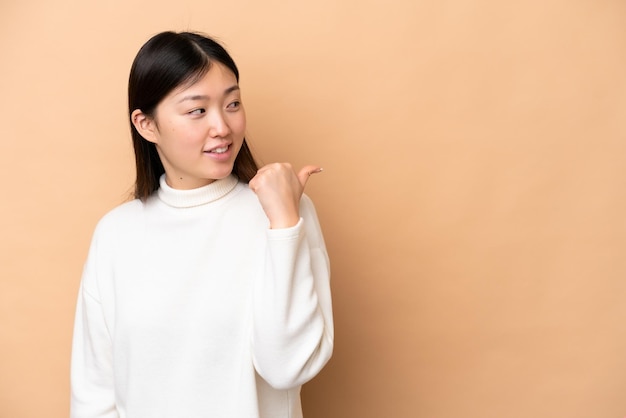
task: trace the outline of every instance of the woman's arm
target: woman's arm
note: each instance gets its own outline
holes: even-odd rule
[[[255,285],[254,296],[253,354],[256,371],[272,386],[278,389],[287,389],[299,386],[311,379],[323,368],[332,355],[334,335],[330,286],[330,274],[329,261],[320,227],[313,204],[307,196],[303,195],[300,204],[300,219],[294,227],[269,230],[265,272],[261,279]]]
[[[75,319],[71,363],[71,395],[70,414],[71,418],[119,418],[115,405],[112,357],[112,345],[99,298],[96,283],[97,268],[96,263],[98,248],[94,238],[84,270],[78,297]]]

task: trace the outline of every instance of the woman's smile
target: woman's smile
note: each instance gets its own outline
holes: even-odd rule
[[[216,161],[229,161],[231,155],[232,149],[231,144],[216,147],[209,150],[203,151],[204,154],[209,157]]]

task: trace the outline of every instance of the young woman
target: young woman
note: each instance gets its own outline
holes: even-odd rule
[[[74,332],[71,379],[71,417],[76,418],[201,418],[288,418],[301,417],[300,387],[320,371],[332,355],[333,331],[328,258],[314,206],[303,190],[309,176],[320,169],[310,165],[295,173],[288,164],[271,164],[258,169],[244,138],[246,123],[238,81],[239,71],[228,53],[215,41],[199,34],[163,32],[150,39],[140,50],[132,66],[129,81],[129,112],[137,169],[135,200],[122,204],[103,217],[96,227],[80,286]]]

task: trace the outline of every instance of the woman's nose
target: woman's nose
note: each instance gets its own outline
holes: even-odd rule
[[[212,112],[208,119],[209,121],[209,135],[212,137],[224,137],[228,135],[230,131],[228,124],[223,115],[221,111]]]

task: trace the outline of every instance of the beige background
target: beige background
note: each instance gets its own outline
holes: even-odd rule
[[[76,292],[91,233],[99,217],[126,198],[133,182],[132,156],[126,118],[126,82],[132,57],[149,36],[164,29],[197,29],[220,37],[240,65],[252,147],[263,161],[289,160],[297,166],[310,162],[322,164],[326,171],[311,180],[307,190],[316,202],[332,259],[337,351],[326,369],[303,390],[306,418],[347,418],[624,417],[626,410],[626,3],[622,0],[491,0],[231,1],[62,1],[0,0],[0,178],[3,193],[0,214],[0,417],[64,418],[68,414],[70,341]]]

